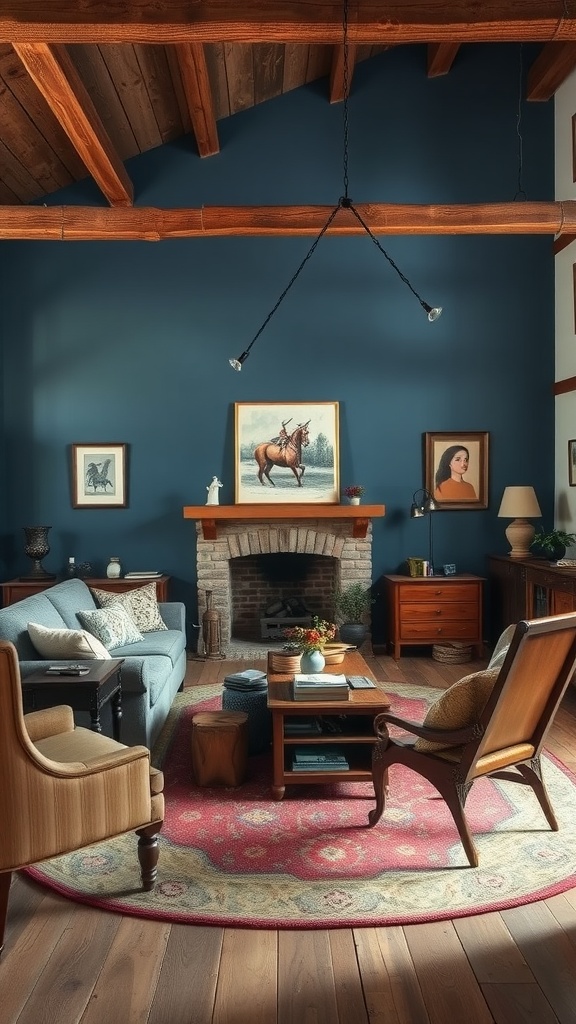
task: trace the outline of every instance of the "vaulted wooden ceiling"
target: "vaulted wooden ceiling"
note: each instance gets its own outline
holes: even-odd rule
[[[124,166],[125,159],[192,132],[200,158],[218,158],[218,120],[324,76],[328,76],[327,103],[343,99],[342,4],[315,0],[169,0],[97,0],[79,5],[75,0],[2,0],[0,7],[0,238],[170,237],[199,234],[316,234],[328,215],[324,207],[145,211],[133,207],[133,187]],[[428,76],[448,74],[460,48],[470,43],[527,42],[543,44],[527,76],[527,100],[547,101],[576,65],[576,5],[573,0],[497,0],[436,2],[348,0],[349,66],[397,45],[426,44]],[[403,207],[380,204],[361,208],[373,230],[382,233],[527,232],[556,234],[576,231],[575,204],[528,203],[470,207]],[[104,196],[102,209],[25,206],[90,174]],[[362,230],[344,209],[330,231],[350,234]]]

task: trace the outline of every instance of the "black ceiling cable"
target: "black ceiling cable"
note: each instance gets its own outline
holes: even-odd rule
[[[242,366],[249,356],[252,347],[265,328],[292,287],[306,263],[310,258],[340,209],[349,209],[372,241],[384,256],[403,282],[416,297],[427,314],[428,320],[432,322],[439,318],[442,312],[442,307],[432,307],[424,301],[386,251],[353,205],[349,197],[348,158],[348,148],[349,120],[348,107],[350,76],[349,71],[348,22],[348,0],[343,0],[342,24],[343,40],[343,193],[303,260],[247,347],[238,357],[229,359],[229,364],[237,371],[241,371]]]

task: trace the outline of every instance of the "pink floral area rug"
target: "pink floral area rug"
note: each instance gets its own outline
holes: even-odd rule
[[[480,779],[472,788],[465,810],[479,850],[480,867],[469,867],[450,813],[432,785],[398,765],[390,770],[391,790],[384,816],[374,829],[367,828],[368,813],[375,803],[370,783],[288,786],[282,802],[271,799],[271,754],[249,758],[249,779],[238,789],[197,787],[192,780],[190,744],[192,714],[221,707],[221,690],[214,686],[190,689],[177,696],[152,760],[165,771],[166,819],[161,838],[158,882],[152,894],[140,891],[135,837],[131,834],[27,869],[35,880],[77,901],[119,912],[181,923],[258,928],[324,928],[405,924],[473,915],[536,901],[576,886],[576,778],[551,755],[544,758],[545,779],[560,826],[558,834],[550,831],[533,793],[525,786]],[[394,713],[417,721],[438,691],[397,684],[388,688]]]

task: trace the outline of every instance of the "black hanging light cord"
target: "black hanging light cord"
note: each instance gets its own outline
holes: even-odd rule
[[[348,24],[348,0],[343,0],[342,28],[343,34],[343,194],[305,256],[295,273],[247,347],[237,358],[229,358],[229,364],[237,371],[241,371],[242,366],[249,356],[252,347],[267,325],[288,293],[340,209],[349,209],[401,279],[416,297],[427,314],[430,322],[435,321],[442,314],[442,307],[432,307],[421,298],[408,279],[400,270],[378,240],[355,208],[349,196],[348,157],[348,126],[349,69]]]

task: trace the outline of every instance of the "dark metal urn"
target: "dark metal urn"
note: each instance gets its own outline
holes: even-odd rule
[[[38,526],[34,527],[23,527],[26,541],[24,550],[27,556],[33,560],[33,564],[32,571],[23,579],[33,579],[44,580],[55,579],[54,575],[47,572],[43,567],[41,561],[50,553],[50,546],[48,540],[48,531],[52,528],[49,526]]]

